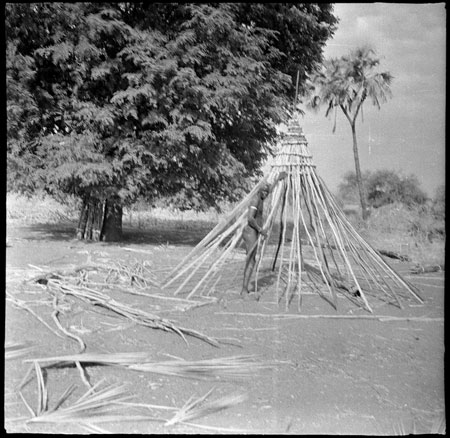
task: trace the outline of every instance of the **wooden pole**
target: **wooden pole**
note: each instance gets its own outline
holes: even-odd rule
[[[280,223],[279,238],[277,247],[273,262],[272,269],[272,271],[274,271],[276,266],[276,263],[278,256],[282,240],[282,236],[285,225],[285,223],[283,220],[283,216],[285,208],[286,202],[286,197],[287,187],[284,188],[283,196],[283,200],[281,209],[280,214]]]

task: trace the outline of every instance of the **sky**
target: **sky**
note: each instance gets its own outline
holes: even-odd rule
[[[445,3],[335,3],[333,12],[340,20],[333,39],[329,40],[324,51],[325,58],[339,57],[360,46],[369,44],[380,58],[379,71],[388,71],[395,77],[391,86],[393,97],[378,110],[369,101],[363,106],[364,119],[359,118],[356,129],[359,145],[361,169],[373,171],[380,169],[393,170],[404,176],[415,174],[427,196],[433,197],[437,187],[445,183],[445,160],[446,14]],[[318,113],[307,111],[301,122],[318,172],[330,190],[335,193],[345,173],[354,169],[354,163],[350,125],[342,113],[338,112],[336,133],[332,133],[333,117],[325,118],[325,108]]]

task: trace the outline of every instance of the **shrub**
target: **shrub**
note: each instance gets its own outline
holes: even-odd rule
[[[432,202],[432,211],[435,217],[440,220],[445,221],[445,185],[440,185],[436,190],[434,198]]]
[[[403,177],[396,172],[391,170],[379,170],[371,174],[368,179],[367,186],[368,199],[369,203],[372,207],[378,208],[384,205],[390,204],[398,202],[410,207],[414,205],[423,205],[427,199],[426,195],[420,188],[420,183],[415,175],[411,175]]]
[[[367,194],[367,200],[371,208],[378,208],[385,205],[396,203],[401,203],[409,207],[417,205],[423,205],[427,202],[427,197],[420,187],[420,183],[415,175],[403,176],[396,171],[383,169],[372,172],[368,171],[364,172],[362,176]],[[338,188],[338,198],[344,205],[355,204],[359,204],[359,193],[357,185],[355,172],[351,171],[344,174],[343,181]]]
[[[397,202],[374,209],[368,220],[355,225],[358,231],[374,248],[388,250],[409,256],[412,262],[424,265],[431,264],[445,264],[445,221],[436,219],[429,209],[422,206],[407,207],[406,205]]]

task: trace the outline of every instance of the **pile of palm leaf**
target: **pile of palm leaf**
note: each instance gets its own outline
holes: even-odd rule
[[[66,313],[71,301],[78,301],[87,305],[87,310],[101,307],[113,316],[117,316],[124,319],[130,323],[177,334],[187,343],[186,336],[195,337],[216,347],[220,344],[216,339],[189,328],[181,327],[171,320],[157,315],[154,311],[161,311],[163,303],[166,311],[180,310],[184,311],[191,308],[215,302],[214,298],[206,297],[201,299],[191,300],[183,298],[168,296],[155,287],[151,286],[150,282],[157,283],[148,275],[149,270],[145,263],[136,263],[131,266],[127,266],[122,263],[107,265],[96,263],[91,263],[72,268],[55,270],[42,273],[25,282],[42,288],[49,296],[52,309],[51,317],[57,329],[55,329],[31,307],[41,304],[48,306],[48,302],[32,300],[28,301],[21,300],[15,294],[7,292],[7,301],[11,302],[15,307],[28,311],[57,336],[65,335],[80,344],[80,352],[84,351],[86,346],[82,338],[64,327],[59,318],[60,313]],[[124,302],[120,297],[112,298],[125,294],[134,294],[146,297],[145,310]]]
[[[57,296],[65,295],[69,295],[77,298],[94,306],[101,307],[134,323],[140,325],[155,329],[158,329],[179,334],[187,343],[186,336],[196,337],[214,346],[218,347],[218,341],[208,336],[194,330],[178,326],[170,320],[134,307],[128,305],[113,299],[108,295],[99,291],[83,286],[79,286],[68,284],[58,279],[49,279],[47,285],[48,291],[54,295],[56,300]]]
[[[119,261],[111,260],[108,264],[92,262],[89,256],[89,263],[71,268],[43,272],[27,281],[30,283],[35,283],[46,286],[49,281],[56,281],[69,287],[83,288],[87,290],[109,290],[148,298],[146,308],[152,308],[156,311],[163,310],[171,311],[176,310],[185,311],[200,306],[210,304],[216,301],[213,297],[202,297],[195,300],[171,297],[161,292],[160,285],[155,275],[149,267],[149,263],[145,260],[141,261],[137,260],[128,265]]]
[[[46,284],[47,279],[72,279],[76,278],[79,282],[88,282],[89,273],[102,274],[101,278],[102,282],[92,280],[92,283],[106,287],[119,284],[133,286],[139,288],[147,288],[151,286],[159,287],[159,284],[155,276],[149,268],[147,261],[140,261],[136,260],[130,266],[119,261],[109,260],[110,264],[100,263],[92,263],[90,256],[89,263],[69,269],[57,270],[48,272],[44,272],[30,280],[42,284]]]
[[[124,385],[113,385],[98,389],[101,383],[89,390],[78,399],[64,408],[62,405],[72,393],[75,387],[71,385],[61,396],[53,408],[49,408],[47,402],[47,391],[43,380],[40,381],[40,404],[36,414],[24,399],[33,416],[26,421],[27,425],[41,423],[67,426],[69,424],[82,427],[92,433],[109,433],[101,424],[111,425],[111,423],[135,422],[156,422],[161,423],[166,427],[181,425],[197,427],[227,433],[239,432],[244,433],[250,431],[220,428],[190,422],[235,406],[248,399],[245,394],[232,394],[210,401],[205,400],[213,393],[214,387],[204,395],[197,398],[191,396],[185,404],[179,408],[173,406],[151,405],[130,402],[132,396]],[[171,417],[163,414],[167,411],[172,412]],[[142,413],[142,408],[146,408],[147,412]],[[141,408],[139,412],[133,412],[137,408]]]
[[[80,397],[74,399],[75,385],[71,383],[50,407],[49,399],[48,370],[53,367],[59,368],[72,364],[119,366],[127,369],[203,380],[208,379],[253,378],[259,371],[273,368],[273,364],[258,362],[254,356],[236,356],[195,361],[186,361],[182,360],[157,362],[151,361],[148,353],[137,353],[101,354],[81,354],[29,359],[24,361],[33,363],[30,371],[19,387],[19,393],[32,418],[25,419],[27,424],[48,423],[57,425],[71,424],[83,427],[92,432],[107,433],[98,424],[118,422],[156,421],[168,426],[180,424],[212,429],[216,428],[189,422],[234,406],[246,400],[246,394],[232,394],[215,400],[207,401],[214,388],[199,398],[192,396],[179,408],[175,407],[132,402],[125,385],[116,385],[104,386],[102,381],[95,385],[89,385],[89,389]],[[29,381],[28,376],[34,369],[36,378],[38,399],[37,406],[33,409],[22,393],[22,389]],[[167,417],[163,412],[171,412],[171,416]],[[135,413],[136,409],[140,409],[140,413]],[[144,407],[145,413],[141,412]]]

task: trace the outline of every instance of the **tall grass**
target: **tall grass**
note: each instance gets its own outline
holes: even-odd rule
[[[37,193],[29,197],[14,193],[7,193],[6,206],[7,225],[29,225],[41,223],[42,224],[52,224],[76,221],[78,218],[80,203],[75,197],[67,197],[65,205],[59,202],[44,193]]]
[[[7,213],[7,224],[13,225],[52,224],[77,221],[82,201],[74,197],[67,197],[66,202],[62,204],[44,193],[40,192],[29,197],[15,193],[7,193],[6,209]],[[175,221],[180,228],[191,229],[217,223],[229,207],[224,204],[223,209],[224,213],[220,214],[212,208],[202,212],[196,212],[192,210],[183,211],[170,207],[164,207],[160,206],[152,207],[142,202],[138,202],[130,207],[124,207],[123,222],[124,226],[129,226],[139,228],[148,228],[152,226],[170,226]]]
[[[193,210],[187,210],[183,211],[169,206],[155,206],[151,207],[147,204],[143,202],[138,202],[129,208],[124,208],[123,223],[126,226],[136,227],[139,229],[154,226],[162,227],[166,226],[170,226],[173,222],[177,222],[177,226],[182,229],[193,229],[202,228],[218,222],[229,209],[226,204],[223,208],[223,212],[219,213],[213,208],[203,211],[197,212]]]
[[[445,220],[435,218],[431,212],[421,207],[414,207],[410,208],[400,203],[387,205],[373,210],[370,217],[365,223],[357,219],[353,219],[353,224],[361,235],[376,248],[396,252],[403,255],[407,255],[413,263],[424,265],[429,264],[445,264]]]

